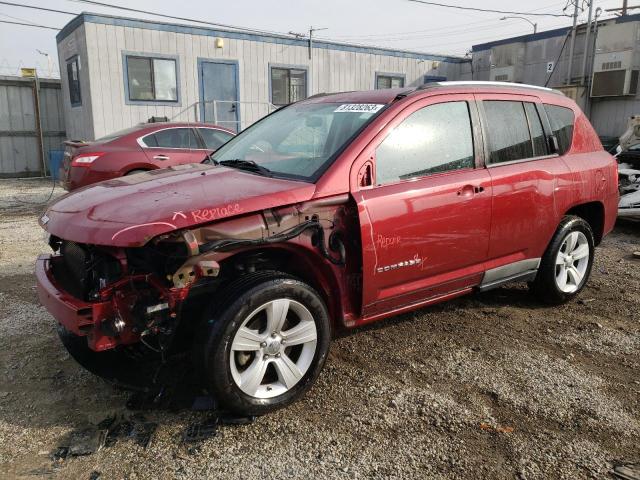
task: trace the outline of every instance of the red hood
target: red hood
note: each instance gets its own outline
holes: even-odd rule
[[[237,215],[279,206],[305,201],[311,198],[315,189],[314,185],[303,182],[269,178],[230,168],[196,164],[190,164],[107,181],[69,193],[52,203],[39,222],[50,233],[61,238],[82,243],[127,247],[143,245],[157,235]]]

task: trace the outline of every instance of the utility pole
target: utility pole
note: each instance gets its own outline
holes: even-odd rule
[[[309,29],[309,58],[311,61],[312,57],[313,37],[313,33],[317,31],[327,30],[329,28],[314,28],[312,25]]]
[[[567,75],[565,84],[566,83],[567,85],[571,84],[572,76],[573,59],[575,46],[576,32],[579,5],[578,7],[578,0],[570,0],[574,7],[572,33],[571,38],[569,54]]]
[[[594,0],[589,0],[589,8],[587,28],[585,35],[585,39],[584,46],[582,68],[581,75],[580,84],[584,86],[585,84],[585,78],[586,74],[587,62],[589,50],[589,43],[590,35],[592,24],[593,6]]]
[[[609,12],[620,12],[619,15],[622,16],[626,16],[629,10],[635,9],[639,9],[640,5],[632,6],[628,6],[628,0],[623,0],[623,4],[622,8],[613,8],[607,9],[604,11]]]

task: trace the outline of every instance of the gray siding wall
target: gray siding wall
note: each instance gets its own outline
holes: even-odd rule
[[[406,74],[405,86],[422,85],[424,75],[440,76],[452,80],[470,79],[470,64],[427,60],[318,48],[313,49],[313,60],[308,60],[308,47],[240,39],[224,38],[224,48],[215,48],[215,37],[125,26],[86,22],[59,44],[62,76],[66,77],[66,64],[63,60],[78,52],[83,63],[82,80],[83,107],[71,107],[65,90],[65,102],[69,135],[75,138],[92,139],[145,121],[152,116],[164,116],[181,121],[194,121],[195,117],[193,104],[200,101],[198,70],[198,58],[237,60],[239,64],[240,101],[244,102],[240,110],[243,128],[269,113],[269,64],[280,64],[308,67],[308,91],[310,96],[316,93],[374,89],[376,72]],[[178,105],[126,105],[122,51],[149,54],[177,55],[179,60],[179,77],[180,101]],[[68,47],[68,41],[72,36],[74,48]]]
[[[16,77],[0,77],[0,177],[36,176],[42,174],[42,163],[36,126],[35,102],[33,84],[33,80]],[[65,137],[64,127],[63,104],[59,81],[55,80],[40,81],[40,100],[41,122],[43,134],[43,147],[46,160],[50,150],[62,150],[62,142]]]
[[[85,33],[85,25],[82,25],[58,44],[58,49],[65,117],[67,133],[70,139],[81,140],[91,140],[95,138],[92,116],[92,101],[91,88],[98,90],[102,87],[99,77],[91,81],[89,73],[91,64],[100,63],[104,58],[89,55]],[[78,106],[72,106],[69,97],[69,88],[67,74],[67,60],[76,55],[79,57],[79,73],[82,104]]]
[[[550,87],[560,87],[564,85],[567,77],[570,42],[569,37],[562,51],[565,35],[561,34],[553,37],[525,42],[516,42],[484,48],[480,46],[473,51],[473,80],[492,80],[492,75],[509,67],[515,67],[516,77],[512,81],[542,86],[546,84]],[[599,135],[620,136],[626,128],[628,116],[640,114],[640,95],[608,98],[591,98],[589,90],[577,102],[587,112],[594,127]],[[639,22],[633,21],[619,23],[614,19],[601,22],[599,26],[596,52],[598,55],[609,52],[637,51],[640,45]],[[584,50],[585,28],[583,25],[576,36],[574,56],[572,67],[572,81],[577,84],[581,78]],[[591,69],[593,58],[593,36],[590,37],[587,65],[587,74]],[[555,62],[555,67],[551,76],[546,70],[547,62]],[[636,54],[633,69],[640,69],[640,55]]]

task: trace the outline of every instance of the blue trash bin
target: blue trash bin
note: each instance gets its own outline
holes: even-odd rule
[[[64,155],[64,151],[60,150],[51,150],[48,152],[49,160],[49,168],[50,174],[53,178],[54,182],[59,180],[59,170],[62,164],[63,159]]]

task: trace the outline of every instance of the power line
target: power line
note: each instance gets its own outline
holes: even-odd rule
[[[469,27],[473,25],[486,24],[493,24],[494,28],[498,24],[499,20],[495,19],[488,20],[486,19],[473,22],[467,22],[463,24],[457,24],[446,26],[412,31],[390,32],[374,34],[350,35],[338,35],[332,38],[341,39],[347,39],[351,38],[358,39],[372,38],[379,39],[385,39],[388,37],[394,37],[403,35],[424,34],[440,31],[450,31],[451,28],[462,27],[466,30],[469,30]],[[526,12],[526,15],[549,8],[559,7],[565,4],[565,0],[559,4],[557,2],[540,7]]]
[[[276,35],[289,35],[285,33],[269,31],[231,25],[217,23],[185,17],[181,17],[133,8],[90,0],[66,0],[72,2],[86,4],[132,12],[155,16],[169,19],[209,25],[254,33],[258,33]]]
[[[0,17],[1,16],[14,20],[22,22],[26,22],[31,24],[35,24],[34,23],[29,20],[23,18],[17,17],[16,17],[2,13],[0,13]]]
[[[50,12],[71,15],[75,16],[78,15],[77,13],[42,7],[29,5],[10,2],[4,1],[0,1],[0,4],[6,5],[37,10]]]
[[[24,26],[34,27],[53,30],[57,31],[61,30],[59,28],[51,27],[37,24],[29,23],[17,22],[4,20],[0,20],[0,23],[17,25]]]
[[[469,7],[454,5],[433,2],[422,0],[408,0],[408,1],[427,5],[443,7],[469,11],[475,11],[487,13],[511,14],[516,15],[541,16],[562,17],[567,16],[563,14],[543,13],[530,13],[524,12],[506,11],[489,9],[485,9],[473,7]]]

